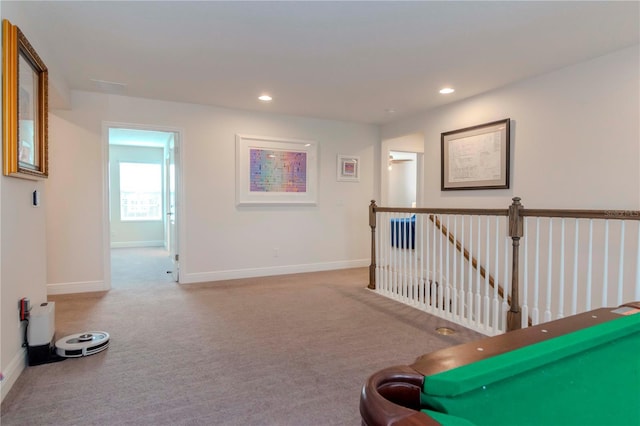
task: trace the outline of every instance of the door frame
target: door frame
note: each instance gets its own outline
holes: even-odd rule
[[[164,126],[120,122],[102,121],[102,185],[103,217],[103,274],[106,291],[111,289],[111,242],[109,176],[109,129],[116,128],[164,132],[170,132],[175,134],[174,146],[178,149],[180,154],[175,163],[176,195],[176,230],[180,265],[180,269],[184,270],[185,261],[184,238],[185,233],[184,216],[184,190],[182,170],[182,163],[184,156],[184,131],[180,128]]]

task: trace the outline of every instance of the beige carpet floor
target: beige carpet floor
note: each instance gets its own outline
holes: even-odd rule
[[[113,289],[108,292],[51,297],[56,303],[56,329],[58,337],[90,330],[104,330],[111,334],[111,346],[99,354],[26,369],[2,403],[0,422],[4,425],[360,425],[358,406],[360,390],[367,377],[379,369],[394,365],[411,363],[418,355],[475,339],[482,336],[415,309],[382,297],[366,289],[367,268],[229,281],[194,285],[179,285],[172,282],[163,263],[165,253],[160,250],[120,249],[113,257]],[[442,336],[433,331],[440,326],[449,326],[459,331],[454,335]]]

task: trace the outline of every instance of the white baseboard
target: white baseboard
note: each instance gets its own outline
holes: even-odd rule
[[[104,281],[92,281],[88,282],[59,283],[47,284],[47,295],[53,295],[68,294],[89,292],[106,291],[110,289],[107,286]]]
[[[7,367],[2,373],[3,377],[0,382],[1,396],[1,400],[3,400],[16,381],[19,376],[26,367],[26,348],[20,348]]]
[[[113,248],[132,248],[153,247],[165,247],[165,241],[133,241],[131,242],[111,242],[110,247]]]
[[[325,271],[364,267],[369,266],[371,260],[367,259],[342,261],[308,264],[293,265],[258,268],[252,268],[233,270],[216,271],[201,273],[188,273],[186,274],[181,271],[180,280],[180,284],[189,284],[215,281],[236,279],[289,274]]]

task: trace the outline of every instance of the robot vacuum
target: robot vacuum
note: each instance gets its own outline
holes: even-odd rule
[[[107,332],[101,331],[89,331],[83,333],[75,334],[64,337],[56,341],[56,353],[62,357],[81,357],[91,355],[102,351],[108,348],[110,336]]]

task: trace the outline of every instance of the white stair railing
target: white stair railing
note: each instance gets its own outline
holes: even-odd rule
[[[375,251],[374,274],[377,291],[386,296],[489,335],[503,333],[506,326],[504,311],[508,306],[502,299],[503,289],[496,285],[501,270],[509,270],[503,263],[509,260],[505,251],[509,249],[505,210],[502,216],[476,216],[460,214],[445,214],[437,212],[417,212],[385,211],[376,213]],[[482,262],[492,265],[478,267]],[[458,249],[466,246],[471,247],[467,250]]]
[[[369,287],[384,295],[488,335],[498,334],[511,329],[525,327],[605,306],[640,300],[640,211],[550,210],[526,210],[515,197],[510,209],[418,209],[378,207],[372,201],[369,220],[372,231],[372,256]]]
[[[522,295],[523,328],[527,326],[524,320],[530,314],[533,325],[605,306],[620,305],[640,298],[640,234],[640,221],[615,218],[585,218],[532,216],[524,218],[524,253],[521,261],[524,266]]]

